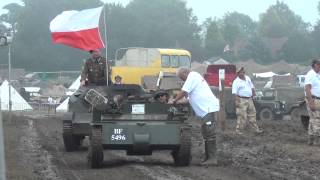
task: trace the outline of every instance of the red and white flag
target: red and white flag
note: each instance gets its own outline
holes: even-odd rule
[[[87,9],[80,11],[73,11],[75,10],[68,11],[64,11],[60,14],[55,17],[50,23],[50,29],[52,37],[54,43],[62,44],[87,51],[97,49],[104,48],[104,44],[101,38],[99,30],[99,23],[100,15],[102,11],[103,7],[97,7],[99,8]]]

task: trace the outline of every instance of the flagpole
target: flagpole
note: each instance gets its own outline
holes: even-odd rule
[[[107,58],[108,60],[107,46],[108,48],[107,43],[107,37],[106,22],[106,3],[104,3],[103,12],[103,20],[104,32],[105,48],[106,65],[106,71],[107,85],[109,85],[109,70],[108,66],[109,67],[108,61]]]

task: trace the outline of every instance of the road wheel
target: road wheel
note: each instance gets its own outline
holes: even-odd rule
[[[62,132],[64,144],[65,150],[69,152],[77,150],[81,144],[81,138],[74,135],[73,134],[72,122],[70,121],[64,121],[63,124],[63,134]]]
[[[300,117],[300,113],[301,115],[300,110],[299,108],[294,108],[291,110],[290,117],[291,115],[291,120],[294,121],[299,121]]]
[[[274,115],[272,111],[268,108],[264,108],[260,110],[258,116],[260,120],[265,121],[269,121],[274,119]]]
[[[180,141],[180,147],[176,150],[173,151],[172,154],[174,160],[174,164],[178,166],[187,166],[190,164],[191,158],[191,126],[189,125],[185,125],[181,128]]]
[[[88,162],[90,167],[93,168],[99,168],[102,166],[103,162],[104,155],[103,155],[102,136],[102,128],[99,126],[93,126],[91,132],[89,149],[88,156]]]

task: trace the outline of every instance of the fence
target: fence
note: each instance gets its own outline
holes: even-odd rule
[[[12,103],[12,111],[30,111],[43,112],[52,113],[56,113],[56,107],[57,107],[61,104],[53,104],[37,102],[28,102],[28,104],[24,103]],[[9,104],[7,103],[2,102],[1,106],[1,110],[4,111],[8,111],[9,109]],[[30,110],[30,105],[33,108],[31,109]]]

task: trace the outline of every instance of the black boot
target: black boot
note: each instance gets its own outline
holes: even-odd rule
[[[201,165],[208,166],[213,166],[218,165],[218,163],[216,153],[217,149],[216,145],[216,141],[205,141],[205,157],[201,164]]]
[[[310,145],[310,146],[314,144],[315,137],[313,136],[315,135],[309,135],[308,140],[308,145]]]

